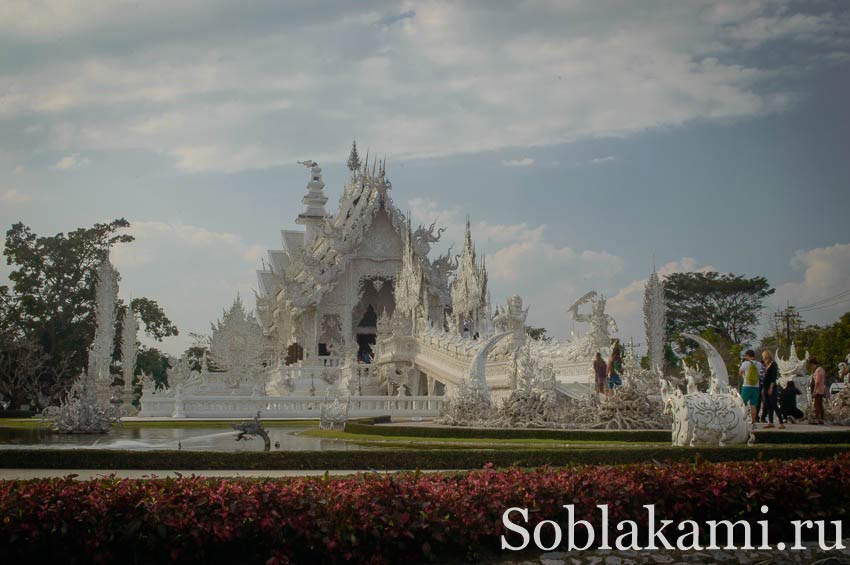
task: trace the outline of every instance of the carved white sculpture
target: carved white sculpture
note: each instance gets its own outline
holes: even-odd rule
[[[212,325],[212,335],[210,341],[209,359],[218,371],[226,373],[225,379],[230,386],[237,386],[244,383],[250,386],[265,381],[268,362],[264,355],[267,343],[257,321],[243,306],[241,299],[238,295],[230,308],[224,312],[222,318]],[[215,376],[211,373],[208,378]]]
[[[644,311],[644,322],[647,340],[647,353],[650,369],[655,370],[663,367],[665,345],[666,317],[666,304],[663,287],[654,268],[645,286],[643,313]]]
[[[464,329],[473,334],[481,331],[481,322],[486,304],[487,292],[487,273],[484,259],[478,260],[472,237],[469,219],[467,218],[463,252],[458,258],[457,274],[451,285],[450,293],[454,323],[461,333]]]
[[[110,373],[115,331],[114,332],[119,275],[111,264],[107,255],[97,270],[97,279],[95,291],[96,307],[96,324],[94,341],[89,351],[88,371],[78,376],[65,398],[58,407],[52,406],[44,410],[43,417],[47,423],[60,433],[108,433],[113,422],[119,421],[120,414],[116,403],[111,402],[112,396],[111,385],[113,380]]]
[[[590,333],[582,340],[577,340],[575,344],[574,356],[589,359],[598,351],[604,355],[610,350],[611,344],[610,334],[618,331],[615,320],[604,311],[607,301],[605,296],[594,291],[590,291],[576,301],[568,310],[573,320],[577,322],[590,324]],[[590,313],[586,314],[580,312],[580,308],[586,304],[591,304]]]
[[[96,385],[98,401],[103,404],[111,400],[112,392],[111,388],[113,379],[110,372],[115,334],[116,304],[118,292],[118,284],[119,276],[110,261],[107,255],[101,263],[97,270],[97,281],[95,289],[96,311],[95,309],[96,326],[95,335],[89,352],[88,367],[88,374],[93,378]]]
[[[709,392],[699,392],[696,388],[693,377],[689,375],[689,383],[687,395],[677,388],[673,388],[666,380],[662,381],[662,395],[665,413],[670,413],[673,418],[672,443],[678,446],[691,446],[713,444],[720,446],[752,442],[752,428],[748,411],[738,391],[729,388],[727,370],[722,357],[711,344],[699,336],[683,332],[683,336],[698,343],[707,356],[710,372]]]
[[[135,375],[135,369],[138,350],[137,338],[138,326],[136,315],[131,306],[128,305],[127,310],[124,317],[121,338],[122,370],[122,378],[124,385],[123,411],[126,413],[132,412],[133,382]]]
[[[780,374],[779,381],[782,386],[785,386],[789,380],[793,380],[797,388],[802,391],[802,395],[798,399],[798,407],[805,412],[811,410],[813,406],[809,385],[810,378],[807,371],[809,363],[809,352],[807,351],[802,359],[797,356],[796,345],[792,342],[790,349],[788,358],[784,359],[780,356],[778,348],[775,353],[775,358]]]

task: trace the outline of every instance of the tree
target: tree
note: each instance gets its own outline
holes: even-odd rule
[[[193,343],[183,354],[189,361],[189,366],[191,371],[196,371],[201,372],[203,369],[203,360],[205,355],[209,354],[209,345],[210,339],[207,335],[192,332],[190,335],[193,339]],[[207,368],[214,371],[216,370],[211,360],[207,358]]]
[[[538,341],[549,341],[553,338],[547,336],[547,329],[542,327],[525,326],[525,330],[527,335],[532,339]]]
[[[80,372],[87,362],[87,349],[94,335],[94,292],[97,267],[107,255],[110,247],[115,244],[134,241],[132,236],[118,233],[120,229],[128,227],[129,223],[122,218],[106,224],[96,224],[91,228],[80,228],[66,235],[60,233],[54,236],[39,237],[22,223],[16,223],[7,231],[4,252],[7,264],[15,267],[9,276],[14,294],[10,297],[15,323],[20,334],[35,341],[49,357],[50,363],[55,366],[65,354],[71,353],[70,366]]]
[[[700,334],[711,328],[725,339],[735,344],[748,344],[754,339],[764,299],[774,293],[766,278],[758,276],[746,279],[743,275],[693,272],[669,274],[664,283],[664,291],[668,309],[667,316],[667,335],[673,337],[685,332]],[[683,351],[693,350],[693,344],[680,343]]]
[[[139,376],[146,374],[151,376],[153,380],[155,389],[167,388],[167,372],[170,366],[167,356],[155,348],[150,348],[142,346],[139,351],[136,362],[135,374]]]
[[[802,355],[807,350],[813,358],[817,359],[826,371],[828,376],[834,376],[837,372],[839,363],[845,360],[850,351],[850,312],[846,312],[835,322],[827,326],[805,325],[794,333],[794,341],[798,355]],[[761,348],[772,352],[777,349],[776,336],[770,335],[762,339]]]
[[[0,389],[13,387],[41,405],[66,391],[75,376],[79,375],[87,364],[88,353],[95,331],[95,288],[97,269],[113,245],[132,242],[134,237],[120,232],[130,224],[122,218],[113,221],[50,236],[38,236],[22,223],[16,223],[7,231],[4,252],[7,264],[14,268],[9,276],[12,286],[0,286],[0,351],[6,372],[0,371]],[[145,298],[136,298],[130,303],[145,325],[145,331],[157,341],[179,332],[155,301]],[[119,317],[128,308],[119,300]],[[14,360],[25,357],[32,361],[25,365]],[[32,383],[36,390],[23,383]]]

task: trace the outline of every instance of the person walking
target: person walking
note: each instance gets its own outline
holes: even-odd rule
[[[812,391],[814,399],[814,418],[811,423],[818,425],[824,425],[824,399],[826,392],[826,375],[825,371],[816,358],[813,358],[809,360],[814,370],[812,376]]]
[[[780,404],[781,410],[786,419],[794,423],[799,419],[804,418],[804,414],[797,406],[797,397],[803,393],[797,388],[793,379],[790,379],[782,391],[780,397]]]
[[[774,361],[773,356],[769,351],[764,351],[762,355],[763,362],[765,366],[765,373],[763,385],[764,391],[764,397],[767,405],[768,423],[764,428],[773,428],[774,413],[778,417],[778,429],[785,429],[783,413],[778,409],[777,397],[778,399],[778,367]]]
[[[744,360],[739,369],[739,376],[742,380],[741,395],[744,404],[749,407],[753,428],[755,428],[757,421],[757,411],[760,400],[761,393],[759,383],[759,377],[758,368],[755,362],[755,352],[752,350],[747,350],[744,355]]]
[[[622,361],[619,343],[615,343],[613,347],[612,352],[607,365],[608,389],[610,393],[614,388],[623,385],[620,376],[622,368]]]
[[[601,394],[606,393],[608,383],[607,374],[607,364],[603,359],[600,352],[597,351],[594,358],[593,364],[593,368],[595,376],[595,387],[596,393]]]
[[[765,375],[765,366],[756,356],[753,360],[758,369],[759,377],[759,403],[757,406],[757,417],[758,421],[765,423],[767,422],[767,403],[765,399],[764,377]]]

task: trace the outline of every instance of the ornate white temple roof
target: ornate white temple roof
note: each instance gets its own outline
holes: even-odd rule
[[[361,164],[354,145],[349,163],[351,175],[340,198],[337,214],[320,216],[325,199],[322,190],[321,170],[315,162],[304,162],[311,170],[304,201],[306,208],[296,221],[306,225],[306,230],[281,230],[282,249],[268,251],[269,264],[257,273],[261,300],[275,298],[278,308],[282,303],[296,315],[309,306],[318,304],[323,296],[334,287],[349,261],[354,258],[358,247],[378,213],[383,210],[396,232],[402,239],[406,234],[406,218],[397,208],[388,193],[392,186],[386,174],[385,161],[374,160],[370,163],[367,155],[365,163]]]

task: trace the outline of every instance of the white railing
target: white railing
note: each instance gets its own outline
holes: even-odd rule
[[[184,418],[245,418],[252,417],[259,411],[264,418],[319,418],[324,397],[314,396],[255,397],[213,396],[185,396],[181,399],[154,396],[142,399],[140,417],[172,417],[175,413],[175,402],[182,402],[182,413]],[[446,398],[435,396],[351,396],[349,402],[349,417],[389,416],[408,417],[432,417],[438,415]]]

